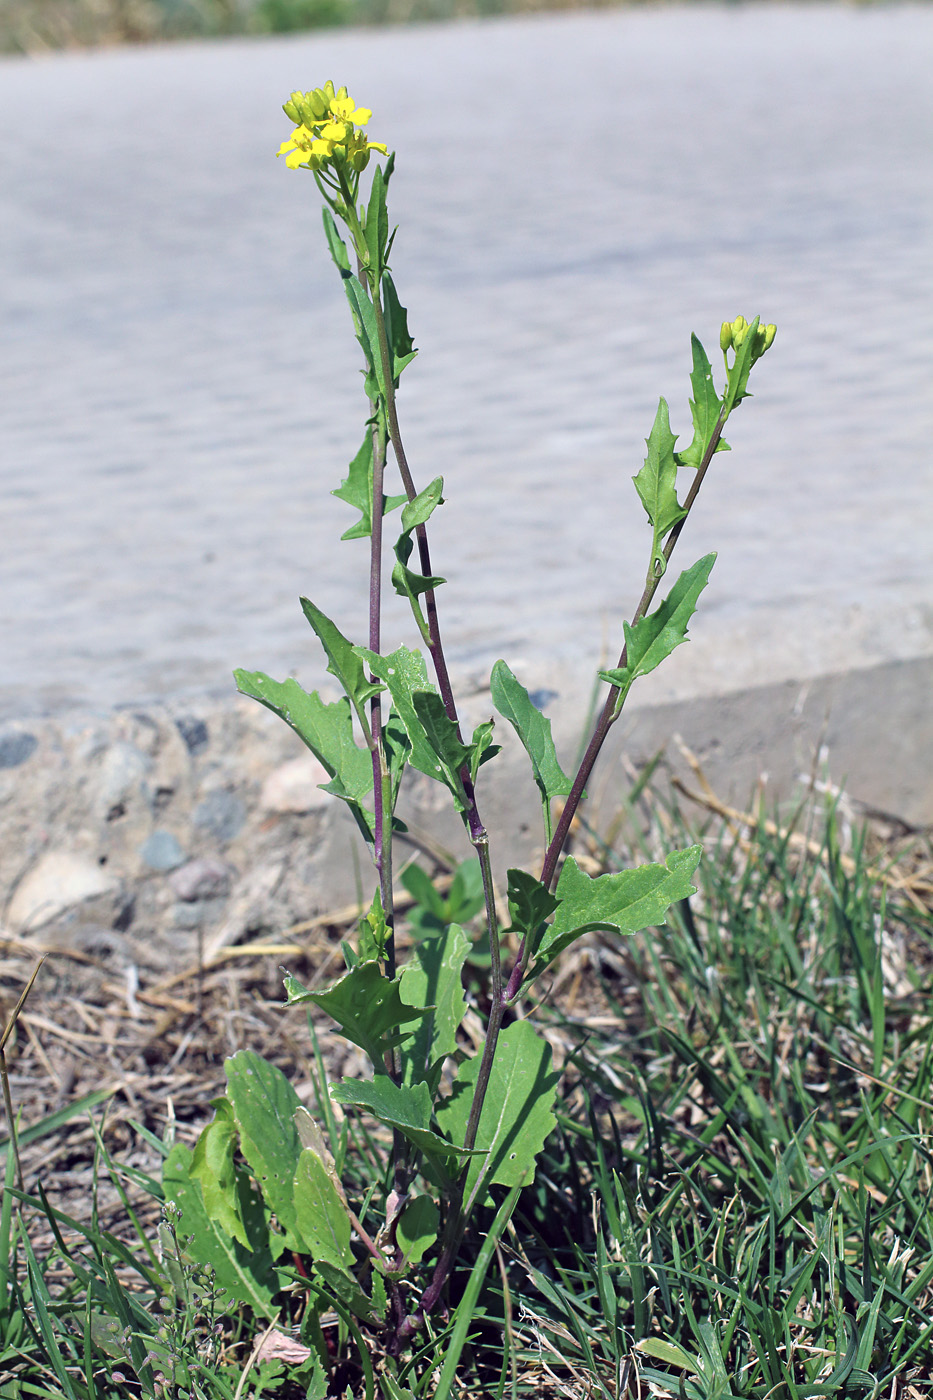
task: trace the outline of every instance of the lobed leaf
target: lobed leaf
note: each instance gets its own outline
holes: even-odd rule
[[[392,358],[394,379],[396,386],[403,370],[411,363],[418,353],[409,334],[406,309],[401,306],[392,277],[387,272],[382,278],[382,299],[387,338]]]
[[[694,430],[693,440],[688,448],[674,455],[678,464],[695,468],[699,467],[719,419],[722,403],[715,389],[711,365],[704,348],[696,335],[692,333],[691,340],[693,367],[690,377],[694,397],[689,401]],[[716,451],[730,451],[728,444],[720,440]]]
[[[665,566],[661,546],[666,535],[687,514],[677,500],[676,489],[677,468],[674,451],[676,440],[670,429],[668,404],[661,397],[652,430],[646,442],[648,452],[643,467],[633,480],[653,528],[652,566],[656,573],[663,573]]]
[[[496,709],[512,725],[530,758],[535,781],[545,801],[559,795],[567,795],[571,791],[572,781],[563,771],[558,761],[550,722],[532,702],[525,688],[502,659],[493,665],[490,682],[491,696]]]
[[[341,540],[347,540],[370,537],[372,530],[373,484],[373,454],[372,431],[368,429],[358,452],[349,465],[347,478],[331,494],[359,510],[361,514],[360,520],[341,535]],[[405,492],[383,498],[383,515],[389,513],[407,500]]]
[[[619,704],[623,701],[635,679],[652,671],[679,645],[687,640],[687,626],[696,609],[699,596],[706,585],[716,557],[716,553],[710,553],[681,574],[668,596],[655,612],[639,620],[634,626],[624,622],[626,663],[624,667],[598,672],[600,678],[621,689]]]
[[[543,922],[556,910],[560,901],[545,885],[528,872],[520,869],[509,869],[507,895],[513,929],[533,938]]]
[[[380,691],[382,687],[370,683],[362,663],[352,644],[329,618],[306,598],[302,597],[300,601],[303,612],[322,644],[328,657],[327,671],[337,678],[354,708],[359,712],[367,700]]]
[[[663,923],[670,904],[696,893],[690,879],[702,856],[702,846],[697,845],[670,854],[665,864],[647,864],[630,870],[593,877],[582,871],[571,856],[565,861],[555,892],[561,902],[537,949],[537,960],[531,975],[536,977],[568,946],[587,931],[602,930],[625,936]]]
[[[428,1084],[423,1081],[412,1085],[396,1085],[385,1073],[377,1074],[373,1080],[344,1079],[330,1086],[331,1099],[346,1107],[363,1108],[392,1129],[399,1132],[442,1172],[449,1177],[451,1173],[446,1165],[458,1151],[452,1143],[431,1130],[432,1098]]]
[[[425,1008],[405,1004],[401,999],[399,977],[391,980],[383,976],[378,963],[373,960],[359,963],[331,986],[310,992],[288,974],[285,979],[288,1006],[312,1002],[326,1011],[341,1028],[343,1034],[367,1053],[377,1071],[382,1071],[385,1053],[405,1038],[405,1032],[399,1028],[426,1015]]]
[[[331,782],[321,787],[348,804],[366,841],[372,841],[375,822],[373,812],[363,804],[374,786],[371,753],[356,744],[353,735],[350,701],[344,698],[326,705],[317,692],[306,693],[293,677],[278,683],[263,673],[237,670],[234,675],[239,691],[257,700],[285,720],[319,760],[331,776]]]
[[[432,1093],[436,1092],[444,1060],[457,1050],[457,1032],[467,1008],[462,985],[462,971],[471,945],[459,924],[450,924],[440,936],[423,939],[416,947],[413,956],[400,973],[401,989],[408,1004],[427,1008],[425,1015],[417,1024],[412,1038],[403,1042],[399,1053],[403,1081],[408,1085],[425,1080]]]

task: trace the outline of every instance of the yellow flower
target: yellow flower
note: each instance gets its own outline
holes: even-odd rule
[[[303,166],[316,171],[329,162],[348,165],[357,172],[362,171],[368,163],[372,149],[387,155],[387,147],[381,143],[368,141],[360,128],[367,124],[372,114],[370,109],[356,106],[345,86],[335,91],[333,83],[329,80],[325,86],[305,93],[293,92],[283,110],[297,126],[290,139],[281,144],[278,155],[286,154],[286,164],[293,169]]]

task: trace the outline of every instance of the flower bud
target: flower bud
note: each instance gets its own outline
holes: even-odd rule
[[[721,325],[720,340],[720,348],[724,354],[732,346],[733,340],[733,332],[732,323],[725,321]]]
[[[302,95],[299,91],[291,94],[290,98],[283,106],[283,111],[296,125],[301,123],[300,109],[297,104],[302,100]]]
[[[739,315],[732,324],[732,333],[733,345],[737,349],[742,345],[747,335],[748,329],[748,324],[744,316]]]
[[[762,353],[770,348],[774,341],[777,328],[775,324],[769,323],[765,328],[764,349]]]

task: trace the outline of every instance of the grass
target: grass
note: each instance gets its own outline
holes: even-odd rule
[[[10,1152],[0,1227],[0,1394],[4,1397],[218,1397],[491,1397],[671,1396],[688,1400],[919,1397],[933,1390],[933,1024],[929,842],[926,834],[854,825],[844,801],[813,795],[791,816],[686,815],[685,803],[641,791],[608,841],[581,832],[574,853],[596,871],[703,839],[699,892],[662,929],[620,943],[595,934],[562,964],[537,1013],[564,1068],[559,1124],[545,1150],[534,1186],[503,1200],[458,1276],[451,1316],[394,1375],[350,1315],[325,1318],[316,1334],[284,1296],[280,1323],[292,1353],[256,1352],[257,1329],[248,1316],[226,1314],[209,1275],[193,1271],[184,1254],[184,1225],[161,1198],[157,1161],[176,1133],[190,1142],[208,1111],[213,1066],[238,1037],[277,1034],[283,1064],[320,1093],[324,1064],[296,1043],[271,1005],[275,970],[202,976],[202,1008],[176,1020],[164,1053],[168,1066],[193,1025],[224,1028],[212,1055],[205,1049],[199,1082],[187,1084],[179,1067],[175,1115],[170,1072],[150,1103],[111,1110],[111,1129],[95,1129],[86,1145],[84,1211],[44,1190],[42,1166],[78,1128],[59,1121],[23,1146],[27,1190],[17,1191]],[[348,1190],[365,1224],[366,1157],[380,1151],[359,1122],[344,1133]],[[247,1016],[231,1036],[231,998]],[[321,944],[307,956],[319,968]]]
[[[487,15],[577,8],[582,0],[4,0],[0,10],[0,53],[36,53],[54,49],[152,42],[195,37],[286,32],[350,25],[394,24]],[[605,4],[622,0],[600,0]]]

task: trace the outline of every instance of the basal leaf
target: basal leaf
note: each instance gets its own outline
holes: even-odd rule
[[[298,1231],[312,1257],[316,1262],[325,1260],[342,1269],[349,1269],[355,1263],[350,1245],[351,1225],[343,1192],[337,1190],[327,1168],[313,1148],[307,1147],[300,1153],[293,1182],[293,1194]]]
[[[471,1158],[466,1179],[466,1210],[489,1200],[489,1188],[493,1183],[512,1186],[534,1180],[535,1161],[556,1121],[552,1111],[559,1075],[551,1069],[551,1049],[526,1021],[518,1021],[501,1031],[476,1138],[476,1149],[485,1149],[487,1156]],[[441,1130],[455,1142],[463,1142],[481,1059],[479,1053],[459,1067],[451,1096],[438,1107],[436,1116]]]
[[[191,1176],[192,1152],[180,1142],[172,1148],[163,1166],[163,1183],[166,1199],[174,1202],[182,1212],[182,1233],[188,1241],[187,1251],[192,1259],[214,1270],[218,1287],[261,1317],[271,1318],[277,1312],[272,1306],[272,1298],[285,1284],[286,1278],[276,1269],[272,1253],[269,1220],[257,1195],[250,1191],[240,1203],[240,1214],[249,1243],[247,1247],[229,1235],[205,1210],[200,1183]]]
[[[369,750],[359,747],[354,740],[350,704],[346,697],[326,705],[316,692],[306,693],[293,677],[278,683],[262,673],[239,670],[233,673],[240,692],[254,698],[285,720],[320,761],[333,780],[323,788],[348,804],[365,838],[371,842],[374,829],[374,815],[363,803],[372,791],[373,777],[372,759]]]
[[[401,990],[408,1004],[430,1008],[416,1026],[412,1039],[403,1042],[399,1052],[403,1080],[407,1085],[426,1080],[432,1094],[436,1091],[444,1060],[457,1049],[457,1031],[467,1010],[462,984],[462,971],[471,945],[460,925],[451,924],[440,936],[425,938],[416,945],[413,956],[400,973]]]
[[[622,690],[620,701],[624,698],[635,679],[652,671],[679,645],[687,640],[687,625],[696,609],[699,596],[708,581],[716,556],[713,552],[682,573],[668,596],[655,612],[643,618],[633,627],[625,622],[626,666],[599,672],[600,677]]]
[[[331,1099],[344,1106],[365,1109],[380,1121],[398,1131],[438,1168],[446,1170],[444,1164],[453,1159],[456,1152],[455,1146],[430,1129],[432,1110],[431,1092],[426,1082],[409,1085],[396,1085],[385,1073],[379,1074],[371,1081],[344,1079],[330,1086]]]
[[[232,1107],[224,1097],[211,1101],[216,1116],[202,1131],[196,1143],[190,1167],[190,1176],[200,1183],[204,1208],[210,1219],[218,1223],[233,1239],[250,1249],[250,1245],[240,1213],[240,1191],[234,1159],[238,1138],[237,1127]]]
[[[665,565],[661,549],[664,538],[677,522],[684,518],[685,512],[677,500],[676,481],[677,470],[674,452],[676,438],[670,431],[668,404],[661,397],[652,431],[646,441],[648,452],[643,467],[633,480],[653,528],[653,566],[657,572],[662,573]]]
[[[322,644],[328,657],[327,671],[337,678],[355,709],[360,710],[367,700],[381,688],[370,684],[361,660],[350,642],[330,619],[306,598],[302,597],[300,601],[303,612]]]
[[[603,930],[626,935],[663,923],[670,904],[696,893],[690,879],[702,856],[702,847],[698,845],[670,854],[665,864],[649,864],[633,869],[592,878],[582,871],[571,856],[565,861],[555,892],[561,902],[537,949],[537,960],[531,976],[537,976],[568,946],[586,931]]]
[[[396,1227],[396,1239],[408,1266],[416,1264],[437,1241],[439,1222],[438,1207],[434,1200],[425,1195],[419,1195],[409,1202],[399,1216]]]
[[[372,531],[373,471],[372,431],[368,429],[358,452],[349,465],[347,476],[339,488],[335,489],[331,494],[359,510],[361,514],[360,520],[341,535],[341,540],[347,540],[370,537]],[[387,514],[408,500],[406,494],[402,493],[384,498],[383,513]]]
[[[693,333],[691,340],[693,367],[690,378],[693,394],[690,405],[694,431],[693,439],[689,447],[675,456],[678,464],[698,469],[718,421],[722,404],[714,385],[711,363],[699,339]],[[716,450],[721,451],[729,450],[728,444],[720,440]]]
[[[290,1082],[278,1067],[251,1051],[241,1050],[225,1061],[229,1098],[239,1131],[240,1149],[268,1204],[286,1235],[288,1249],[306,1252],[297,1226],[294,1199],[294,1177],[302,1146],[294,1119],[301,1102]]]
[[[400,1028],[426,1015],[424,1008],[407,1005],[401,1000],[399,979],[390,980],[382,975],[378,962],[361,962],[328,988],[308,992],[294,977],[286,976],[285,983],[288,1006],[312,1002],[326,1011],[341,1028],[343,1034],[367,1053],[377,1071],[382,1071],[385,1053],[405,1038],[406,1032]]]
[[[525,687],[520,683],[503,660],[498,660],[492,668],[490,686],[493,703],[500,714],[512,724],[531,760],[534,778],[546,802],[557,795],[568,795],[573,782],[563,771],[558,761],[551,731],[551,723],[532,702]]]

